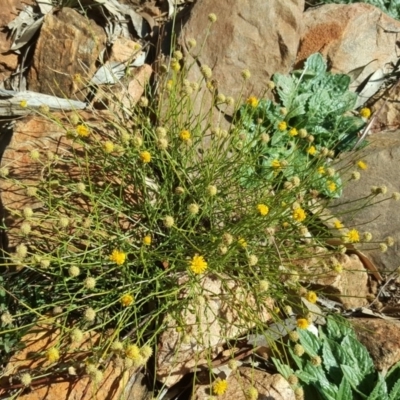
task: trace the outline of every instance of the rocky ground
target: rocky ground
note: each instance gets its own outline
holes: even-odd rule
[[[204,40],[206,15],[215,13],[218,19],[195,68],[191,71],[192,79],[200,74],[199,69],[204,63],[211,66],[221,94],[238,97],[242,70],[248,67],[252,76],[245,96],[260,96],[274,72],[286,73],[300,66],[311,53],[320,52],[327,60],[332,71],[351,74],[354,90],[367,82],[371,89],[364,92],[366,102],[376,113],[368,136],[371,144],[362,155],[369,168],[356,183],[347,186],[341,199],[334,204],[336,212],[346,206],[341,204],[368,194],[372,185],[385,184],[389,193],[400,191],[400,152],[398,87],[394,86],[397,78],[399,22],[383,14],[379,9],[365,4],[343,5],[326,5],[305,9],[304,1],[254,0],[250,4],[242,1],[218,2],[211,0],[181,1],[177,6],[177,43],[185,54],[189,38],[195,38],[199,44]],[[0,32],[0,112],[3,125],[0,143],[3,151],[2,166],[13,165],[17,177],[31,183],[40,178],[27,155],[33,149],[39,147],[55,151],[62,146],[61,129],[38,115],[30,115],[26,107],[21,107],[18,93],[23,92],[31,109],[39,106],[33,100],[42,95],[62,97],[83,103],[91,96],[86,83],[76,79],[77,74],[93,76],[99,68],[98,59],[104,57],[110,66],[122,63],[131,73],[108,89],[122,101],[136,102],[142,94],[144,85],[158,75],[159,59],[169,56],[166,47],[174,5],[168,1],[119,1],[135,12],[128,30],[115,24],[106,25],[113,14],[110,10],[102,15],[97,12],[89,13],[87,18],[72,8],[55,8],[43,16],[34,1],[3,0],[0,16],[0,23],[6,27],[28,3],[35,6],[35,22],[43,17],[40,29],[30,39],[22,36],[16,41],[7,28]],[[348,267],[339,279],[315,280],[314,285],[330,291],[339,311],[349,318],[357,330],[361,342],[368,348],[378,369],[385,370],[400,360],[400,328],[398,322],[400,307],[400,282],[397,271],[399,265],[400,221],[399,202],[388,201],[366,209],[355,216],[345,215],[342,222],[371,232],[374,237],[393,237],[396,243],[384,253],[378,250],[350,249],[343,261]],[[151,379],[146,371],[120,374],[110,366],[106,371],[105,385],[94,391],[86,379],[77,380],[74,376],[46,378],[31,392],[20,398],[33,399],[73,398],[81,400],[91,398],[144,400],[152,397],[147,388],[147,379]],[[249,371],[250,360],[244,356],[240,372],[241,381],[236,377],[229,378],[229,390],[220,399],[237,398],[237,388],[251,378],[260,395],[285,400],[294,399],[293,391],[281,376],[259,371],[250,378]],[[183,358],[172,367],[167,360],[158,360],[158,379],[169,389],[165,398],[171,399],[185,389],[185,375],[191,371],[190,364],[193,354],[185,349]],[[0,374],[5,383],[0,391],[0,398],[7,398],[7,391],[14,387],[8,376],[25,367],[23,355],[36,350],[57,333],[44,330],[41,334],[32,336],[32,345],[14,357]],[[0,180],[1,197],[4,205],[26,204],[30,201]],[[206,387],[199,384],[192,395],[178,398],[207,399]],[[5,214],[10,229],[7,238],[3,237],[3,245],[13,246],[13,219]],[[84,109],[88,122],[97,123],[99,118]],[[216,350],[215,359],[223,369],[224,355]],[[50,98],[54,110],[69,111]],[[367,80],[375,73],[380,84]],[[138,52],[137,43],[142,45],[144,52]],[[174,338],[165,336],[163,345]],[[94,94],[90,102],[99,101]]]

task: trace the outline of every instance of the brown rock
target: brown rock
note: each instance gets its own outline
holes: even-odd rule
[[[111,52],[110,61],[114,61],[123,63],[129,61],[133,61],[131,60],[139,53],[138,49],[139,43],[133,41],[126,38],[121,37],[116,40],[113,44]]]
[[[396,34],[385,32],[385,30],[400,32],[400,22],[388,16],[376,7],[366,4],[357,3],[348,5],[328,4],[307,10],[304,14],[304,28],[297,58],[297,64],[301,63],[311,54],[319,52],[327,59],[333,72],[347,73],[357,68],[369,64],[354,83],[355,87],[379,68],[383,68],[388,63],[397,61],[396,48]]]
[[[361,174],[360,180],[352,182],[344,188],[343,196],[334,202],[336,212],[343,215],[342,219],[346,227],[357,227],[361,231],[367,231],[372,233],[374,243],[361,245],[361,250],[369,256],[376,266],[382,273],[395,270],[399,266],[398,253],[398,243],[400,243],[400,215],[399,211],[400,203],[391,199],[392,192],[400,192],[399,178],[400,140],[399,131],[375,134],[369,138],[370,145],[361,152],[358,159],[366,161],[367,165],[367,171],[358,170]],[[371,195],[371,186],[386,186],[387,194],[379,194],[374,201],[380,204],[365,207],[365,196]],[[389,236],[394,237],[395,245],[382,254],[379,248],[379,243]],[[348,158],[344,158],[343,165],[348,165]],[[354,166],[350,168],[349,173],[358,168]],[[348,174],[342,178],[346,181]]]
[[[258,320],[265,324],[271,319],[268,309],[272,308],[273,301],[267,298],[262,307],[256,304],[255,300],[249,292],[237,282],[226,276],[223,284],[220,278],[206,276],[201,279],[202,293],[208,293],[203,299],[204,305],[198,300],[193,300],[193,306],[182,311],[180,318],[186,326],[192,326],[191,332],[180,332],[174,320],[170,322],[167,329],[160,337],[157,358],[157,378],[165,384],[171,386],[180,380],[187,373],[200,366],[208,365],[209,359],[216,356],[222,349],[222,345],[230,338],[236,337],[254,326],[256,322],[252,323],[256,310],[258,310]],[[178,284],[183,284],[187,279],[187,275],[179,278]],[[182,298],[188,293],[181,293]],[[245,315],[249,313],[249,309],[251,309],[250,315]]]
[[[267,398],[277,400],[295,400],[295,395],[288,382],[279,374],[272,375],[262,371],[246,367],[240,367],[237,374],[232,374],[227,378],[228,384],[227,390],[224,395],[218,396],[218,400],[228,400],[233,398],[236,400],[247,400],[246,391],[251,387],[255,387],[258,392],[258,399]],[[207,384],[208,385],[200,385],[196,387],[193,400],[207,400],[210,396],[210,391],[211,385]]]
[[[26,192],[26,187],[36,186],[42,177],[43,163],[47,158],[47,152],[59,155],[71,148],[71,140],[66,139],[65,132],[71,127],[68,121],[70,114],[53,114],[54,121],[44,117],[32,116],[16,122],[11,141],[4,153],[1,162],[1,167],[9,169],[10,175],[15,181],[8,179],[0,179],[0,191],[5,212],[5,222],[8,229],[8,238],[11,252],[16,243],[14,230],[19,228],[21,221],[21,213],[24,207],[38,208],[42,205],[33,197],[29,197]],[[99,119],[90,113],[80,112],[81,118],[89,124],[99,124]],[[32,150],[40,150],[40,161],[33,161],[30,155]]]
[[[28,86],[30,90],[62,97],[83,99],[84,95],[79,91],[85,86],[87,79],[91,78],[96,70],[95,64],[100,52],[105,47],[106,37],[104,31],[92,21],[83,16],[73,9],[64,8],[55,14],[48,14],[45,19],[36,47],[33,59],[33,63],[28,76]],[[74,78],[75,74],[80,74],[82,80]]]
[[[9,51],[12,43],[8,30],[2,29],[0,31],[0,82],[1,82],[8,78],[13,71],[18,67],[18,54]],[[7,25],[17,16],[20,10],[22,10],[25,5],[34,4],[36,3],[31,0],[26,1],[22,0],[2,0],[0,11],[0,26],[3,27]]]
[[[192,54],[197,54],[207,36],[206,44],[198,57],[198,62],[201,66],[207,65],[213,69],[213,78],[218,81],[218,89],[220,93],[237,98],[242,91],[243,81],[241,74],[242,69],[249,69],[252,75],[246,84],[243,93],[245,98],[251,95],[260,96],[265,89],[265,85],[271,78],[272,74],[277,72],[286,73],[291,69],[296,57],[302,23],[303,0],[297,0],[289,2],[274,0],[266,2],[262,0],[247,2],[240,1],[218,2],[211,0],[199,0],[194,5],[189,18],[179,38],[179,42],[186,50],[189,38],[195,38],[198,44]],[[201,77],[200,69],[195,64],[188,79],[196,81]],[[206,17],[210,13],[216,13],[217,20],[208,31],[209,22]]]
[[[376,318],[358,318],[354,319],[350,319],[350,321],[356,331],[357,337],[362,344],[367,348],[374,362],[375,367],[380,371],[385,371],[387,370],[400,360],[400,328],[399,321],[391,320],[387,320]]]
[[[95,384],[85,373],[85,361],[91,353],[91,349],[95,346],[100,336],[94,332],[86,333],[82,342],[78,345],[72,346],[67,354],[62,354],[58,366],[50,366],[43,355],[49,348],[56,346],[60,332],[51,325],[39,324],[21,339],[26,346],[24,349],[14,355],[6,367],[3,375],[8,378],[1,387],[0,395],[6,394],[9,387],[8,379],[15,376],[21,371],[28,372],[34,377],[36,371],[45,366],[52,372],[43,379],[34,379],[30,389],[17,398],[24,400],[66,400],[117,399],[124,393],[136,393],[135,400],[143,400],[147,398],[147,391],[140,375],[136,377],[137,373],[133,370],[127,370],[123,371],[110,362],[103,366],[103,378],[100,384]],[[74,367],[75,374],[70,374],[69,367]],[[12,384],[19,385],[17,378]],[[139,390],[140,385],[143,390]]]

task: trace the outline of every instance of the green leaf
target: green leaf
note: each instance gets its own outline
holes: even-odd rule
[[[341,364],[340,366],[343,373],[353,389],[358,391],[358,387],[363,377],[360,373],[358,369],[348,365]]]
[[[327,400],[336,400],[336,393],[338,390],[338,386],[328,380],[322,367],[320,366],[313,366],[309,361],[303,370],[313,377],[314,381],[313,384],[323,396]]]
[[[375,368],[372,359],[369,354],[366,348],[356,339],[348,336],[349,337],[345,337],[341,343],[342,346],[353,359],[358,369],[363,376],[365,376],[375,371]]]
[[[279,74],[274,74],[273,80],[276,85],[277,91],[282,104],[289,110],[291,108],[291,104],[296,93],[296,83],[292,77]]]
[[[329,316],[327,319],[327,326],[326,324],[327,332],[327,336],[331,339],[335,340],[336,339],[340,339],[344,337],[349,336],[355,337],[355,333],[348,322],[343,318],[335,316]]]
[[[398,380],[393,386],[390,390],[387,384],[389,394],[389,399],[392,400],[396,400],[400,399],[400,380]]]
[[[308,57],[308,58],[305,63],[305,69],[309,72],[310,70],[316,73],[320,74],[326,72],[326,63],[324,59],[320,53],[315,53]]]
[[[353,396],[350,384],[349,383],[345,377],[343,377],[338,390],[336,398],[338,400],[352,400],[353,398]]]
[[[279,373],[286,379],[291,375],[295,374],[294,373],[294,372],[291,368],[291,367],[286,364],[283,363],[278,359],[274,357],[271,357],[272,360]]]
[[[321,343],[317,336],[309,331],[305,330],[297,329],[300,338],[300,342],[303,347],[308,354],[313,357],[318,355],[320,347],[321,347]]]
[[[303,370],[300,370],[296,372],[296,376],[303,382],[307,384],[309,384],[316,381],[316,379],[317,379],[315,375],[310,374]]]
[[[400,380],[400,362],[398,362],[388,371],[385,377],[386,382],[388,389],[389,393],[390,392],[394,386],[398,384]],[[400,400],[400,395],[399,398]]]
[[[378,380],[374,388],[370,394],[367,400],[389,400],[386,383],[382,375],[378,373]]]
[[[339,384],[343,376],[340,366],[335,357],[332,351],[329,340],[323,340],[322,349],[322,354],[323,366],[325,369],[329,379],[334,383]]]

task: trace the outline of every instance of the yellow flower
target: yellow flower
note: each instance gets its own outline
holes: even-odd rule
[[[271,164],[272,168],[277,169],[281,168],[281,164],[279,160],[276,159],[272,161]]]
[[[105,141],[103,145],[103,150],[107,153],[112,153],[114,150],[114,146],[113,142],[109,141]]]
[[[150,163],[151,159],[151,155],[148,151],[144,151],[140,153],[140,158],[143,163]]]
[[[342,229],[344,226],[341,221],[337,220],[335,220],[334,223],[333,222],[335,228],[338,229]]]
[[[351,243],[355,243],[360,241],[360,237],[359,232],[355,229],[351,229],[345,237],[346,241]]]
[[[293,219],[299,222],[301,222],[305,220],[306,216],[306,212],[301,208],[296,208],[293,212]]]
[[[208,266],[203,256],[199,256],[197,253],[192,259],[190,263],[190,268],[194,274],[200,274],[204,273]]]
[[[140,348],[136,345],[128,345],[125,351],[125,356],[133,360],[137,359],[142,356],[141,355],[140,352]]]
[[[318,173],[322,175],[325,174],[325,168],[322,166],[321,165],[318,169]]]
[[[134,301],[134,299],[132,295],[128,294],[124,294],[120,299],[122,306],[127,307],[131,305]]]
[[[191,136],[190,132],[188,130],[184,130],[182,131],[181,131],[179,136],[182,141],[186,141],[190,140]]]
[[[307,151],[307,153],[311,155],[315,155],[316,151],[316,148],[314,146],[310,146]]]
[[[174,84],[173,80],[168,80],[166,86],[167,90],[171,91],[173,87],[173,82]]]
[[[150,235],[146,235],[143,239],[143,244],[147,246],[151,245],[152,239]]]
[[[82,125],[78,125],[76,128],[76,131],[78,135],[82,137],[86,137],[89,136],[89,130],[86,126]]]
[[[258,212],[263,216],[266,216],[268,214],[269,210],[268,206],[267,206],[264,204],[258,204],[257,207]]]
[[[110,256],[110,260],[115,262],[117,265],[121,265],[125,262],[126,258],[126,254],[125,253],[115,249]]]
[[[336,183],[332,181],[328,181],[327,184],[329,191],[333,192],[334,191],[337,189]]]
[[[247,247],[247,243],[245,239],[244,238],[240,238],[238,241],[239,245],[243,248],[246,248]]]
[[[280,123],[279,121],[277,128],[278,126],[278,130],[283,131],[287,129],[287,123],[285,121],[281,121]]]
[[[367,165],[366,162],[362,161],[364,160],[359,160],[357,163],[358,168],[363,169],[361,170],[365,170],[367,169]]]
[[[259,100],[254,96],[250,96],[246,101],[246,103],[252,107],[252,108],[256,108],[258,106],[259,102]]]
[[[309,291],[309,293],[308,291],[305,297],[306,299],[307,300],[312,303],[315,304],[318,298],[317,294],[313,291]]]
[[[19,104],[21,108],[26,108],[27,106],[28,105],[26,100],[21,100]]]
[[[47,360],[51,363],[53,363],[59,360],[60,356],[59,352],[55,347],[51,348],[46,352],[46,356]]]
[[[296,128],[291,128],[289,132],[290,136],[294,136],[293,137],[298,135],[298,132]]]
[[[365,107],[366,108],[362,108],[359,113],[361,117],[368,119],[371,115],[371,110],[369,108]]]
[[[301,329],[307,329],[309,327],[309,323],[307,319],[305,318],[298,318],[297,321],[297,327]]]
[[[223,395],[226,391],[228,386],[228,382],[225,380],[217,379],[213,384],[213,393],[218,396],[221,395]]]

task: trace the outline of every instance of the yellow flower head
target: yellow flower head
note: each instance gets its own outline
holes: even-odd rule
[[[228,382],[225,380],[218,379],[213,383],[212,387],[213,389],[213,393],[218,396],[221,395],[223,395],[226,391],[228,386]]]
[[[307,153],[311,155],[315,155],[317,151],[315,147],[316,146],[310,146],[307,151]]]
[[[359,160],[357,163],[358,168],[363,169],[361,170],[365,170],[367,169],[367,165],[366,162],[362,161],[364,160]]]
[[[293,137],[298,135],[298,132],[296,128],[291,128],[289,132],[289,135]]]
[[[192,272],[196,274],[200,274],[204,273],[208,266],[208,265],[203,256],[199,256],[197,253],[196,256],[195,254],[190,262],[190,268]]]
[[[46,353],[46,356],[47,360],[51,363],[53,363],[59,360],[60,356],[58,349],[54,348],[50,348]]]
[[[182,141],[187,141],[191,139],[191,135],[189,131],[188,130],[184,130],[182,131],[181,131],[179,136]]]
[[[252,107],[252,108],[256,108],[258,106],[259,102],[259,100],[254,96],[250,96],[246,101],[246,103]]]
[[[278,127],[277,125],[279,131],[283,131],[287,129],[287,123],[284,121],[282,121],[278,123]]]
[[[114,262],[118,265],[122,265],[125,262],[126,258],[126,254],[123,252],[116,249],[115,249],[110,256],[110,260]]]
[[[151,159],[151,155],[148,151],[144,151],[140,153],[140,158],[143,163],[150,163]]]
[[[307,329],[309,327],[309,323],[307,319],[305,318],[298,318],[297,321],[297,327],[301,329]]]
[[[114,146],[113,142],[109,141],[105,141],[103,145],[103,150],[107,153],[112,153],[114,150]]]
[[[147,246],[151,245],[152,239],[150,235],[146,235],[143,239],[143,244]]]
[[[20,103],[20,107],[22,108],[26,108],[28,104],[26,100],[21,100]]]
[[[264,204],[258,204],[257,207],[258,212],[263,216],[266,216],[269,212],[269,207]]]
[[[307,292],[307,293],[305,297],[306,299],[307,300],[312,303],[315,304],[318,298],[317,294],[315,292],[311,291]]]
[[[129,359],[135,360],[141,357],[140,350],[140,348],[136,345],[128,345],[125,351],[125,353],[126,357],[131,358]]]
[[[318,173],[322,175],[325,174],[325,168],[322,166],[320,166],[317,171],[318,171]]]
[[[359,113],[361,117],[368,119],[371,115],[371,110],[369,108],[365,107],[366,108],[362,108]]]
[[[345,236],[345,242],[354,243],[358,242],[360,241],[360,237],[359,232],[355,229],[351,229]]]
[[[301,208],[296,208],[293,212],[293,219],[296,221],[301,222],[305,220],[306,216],[306,212]]]
[[[279,160],[276,159],[272,161],[271,164],[272,168],[277,169],[281,168],[281,164]]]
[[[334,192],[337,188],[337,187],[336,183],[332,181],[328,181],[327,184],[327,188],[328,186],[329,191]]]
[[[133,296],[129,294],[124,294],[120,299],[122,306],[127,307],[133,304],[134,300]]]
[[[85,137],[89,136],[89,129],[84,125],[81,124],[76,127],[76,133],[81,137]]]
[[[342,229],[344,226],[341,221],[337,220],[335,220],[333,224],[336,229]]]
[[[244,238],[240,238],[238,241],[239,245],[243,248],[246,248],[247,247],[247,243],[245,239]]]

